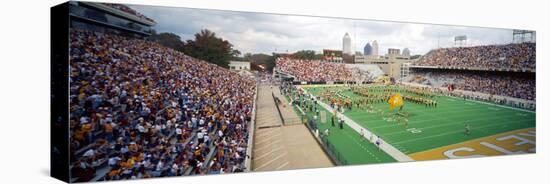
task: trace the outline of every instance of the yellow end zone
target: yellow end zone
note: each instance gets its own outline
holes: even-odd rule
[[[455,144],[441,147],[408,155],[415,160],[434,160],[441,159],[464,158],[480,157],[487,156],[506,155],[528,153],[536,153],[536,128],[527,128],[525,129],[516,130],[476,139]]]

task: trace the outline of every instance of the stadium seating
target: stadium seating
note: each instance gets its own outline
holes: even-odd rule
[[[367,71],[366,72],[370,73],[371,77],[374,78],[384,75],[384,73],[380,67],[381,66],[379,66],[375,64],[345,64],[347,68],[352,69],[356,68],[362,70],[363,72]]]
[[[152,42],[113,35],[72,29],[70,33],[70,97],[71,163],[72,181],[88,181],[122,179],[132,179],[165,176],[189,175],[211,173],[238,172],[243,170],[247,147],[248,127],[250,122],[256,84],[254,79],[245,77],[221,67],[194,58]]]
[[[521,43],[519,44],[491,45],[468,47],[462,47],[444,48],[433,50],[428,53],[419,59],[414,65],[419,66],[430,66],[464,68],[472,68],[488,70],[502,70],[506,71],[511,70],[535,70],[536,43]]]
[[[470,91],[517,98],[528,100],[535,100],[536,95],[535,80],[534,76],[530,76],[529,74],[521,73],[502,72],[498,73],[492,72],[472,71],[464,70],[450,70],[438,69],[434,70],[426,69],[414,69],[409,77],[404,81],[408,82],[434,86],[435,87],[446,87],[450,84],[454,85],[455,89]]]
[[[326,82],[330,81],[335,82],[368,81],[373,79],[371,78],[381,75],[383,73],[379,67],[373,65],[367,66],[349,65],[341,63],[337,63],[315,60],[304,60],[281,57],[276,60],[276,69],[282,72],[295,76],[299,81],[312,82]]]
[[[147,20],[151,22],[156,22],[153,19],[149,18],[142,14],[129,7],[125,5],[120,4],[106,3],[101,3],[112,8],[118,9],[119,10],[136,16],[142,19],[143,19]]]

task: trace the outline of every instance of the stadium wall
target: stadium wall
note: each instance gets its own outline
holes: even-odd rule
[[[253,148],[255,128],[256,114],[256,109],[258,93],[258,85],[256,85],[256,89],[254,97],[253,109],[252,112],[251,123],[248,128],[249,128],[249,131],[247,144],[247,148],[245,160],[245,164],[246,170],[244,171],[248,172],[251,171],[252,162],[253,152],[252,153]]]

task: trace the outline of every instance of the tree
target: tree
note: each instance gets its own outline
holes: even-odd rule
[[[300,50],[302,51],[298,51],[293,54],[293,57],[297,59],[309,60],[313,60],[317,59],[317,57],[315,53],[315,51],[311,50]]]
[[[162,45],[173,49],[178,51],[182,51],[183,52],[184,47],[184,43],[178,35],[171,33],[162,33],[158,34],[154,33],[148,39],[156,42]]]
[[[203,29],[198,33],[195,34],[195,40],[187,40],[185,44],[183,49],[184,53],[188,55],[223,67],[228,68],[229,60],[236,57],[240,56],[240,51],[233,49],[233,45],[226,40],[216,37],[215,33],[207,29]]]
[[[409,59],[417,59],[421,57],[421,55],[414,55],[409,57],[411,58]]]

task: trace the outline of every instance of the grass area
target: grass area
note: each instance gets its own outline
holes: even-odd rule
[[[443,96],[434,97],[438,104],[436,108],[429,108],[419,104],[406,102],[403,111],[409,113],[409,125],[406,129],[404,123],[388,122],[378,113],[370,113],[365,110],[355,108],[344,113],[348,117],[382,138],[385,142],[390,144],[406,154],[410,154],[452,144],[505,132],[526,128],[535,127],[535,113],[473,101],[467,101],[458,98]],[[341,148],[342,152],[353,152],[352,149],[346,147],[357,147],[356,150],[361,148],[352,141],[337,140],[343,138],[334,138],[334,144]],[[305,87],[307,91],[317,96],[327,89],[323,87]],[[380,109],[389,114],[389,105],[385,103],[374,104],[375,109]],[[341,94],[355,99],[361,97],[348,90],[344,90]],[[337,137],[359,137],[358,133],[347,132]],[[471,135],[464,135],[464,130],[465,124],[471,125]],[[348,157],[355,159],[362,157],[360,153],[349,153],[358,155]]]
[[[329,129],[330,134],[326,137],[328,141],[329,145],[327,145],[332,151],[334,155],[346,165],[364,164],[383,163],[393,162],[397,161],[380,149],[377,146],[367,140],[362,140],[359,133],[355,131],[345,124],[343,129],[339,128],[337,122],[333,128],[330,118],[331,113],[317,104],[317,108],[321,111],[323,111],[326,116],[326,122],[322,123],[319,117],[319,123],[317,123],[320,135],[325,129]],[[317,113],[304,109],[310,119]],[[295,106],[294,108],[298,115],[302,113]],[[289,100],[287,96],[287,100]]]

